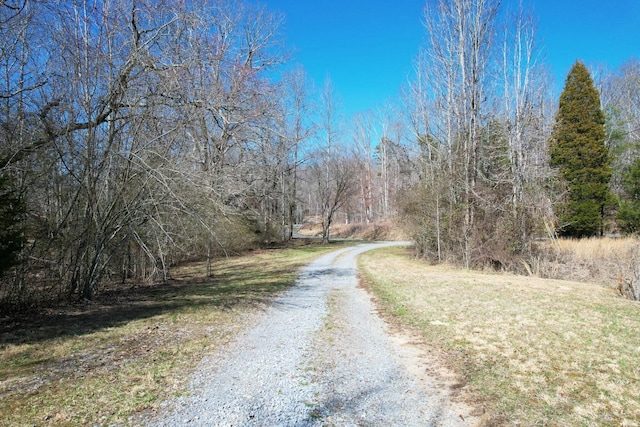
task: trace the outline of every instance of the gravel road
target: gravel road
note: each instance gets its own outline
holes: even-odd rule
[[[402,344],[378,316],[368,294],[357,285],[356,256],[371,249],[402,243],[371,243],[337,250],[318,259],[303,269],[296,286],[279,298],[257,318],[253,326],[244,332],[227,348],[203,360],[192,381],[190,394],[162,404],[163,408],[149,425],[162,426],[194,425],[199,426],[473,426],[477,420],[468,415],[469,408],[451,401],[449,388],[437,376],[430,376],[427,371],[435,369],[432,363],[408,344]]]

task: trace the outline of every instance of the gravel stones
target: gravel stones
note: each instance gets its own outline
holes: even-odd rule
[[[231,345],[203,360],[190,386],[190,394],[171,401],[149,424],[159,426],[191,425],[198,426],[390,426],[428,426],[432,425],[465,426],[459,407],[450,405],[448,392],[435,379],[430,382],[418,377],[407,366],[408,356],[389,336],[384,323],[377,315],[367,293],[357,286],[356,256],[365,251],[398,243],[372,243],[337,250],[318,259],[303,269],[295,287],[276,300],[258,318],[253,327],[240,334]]]

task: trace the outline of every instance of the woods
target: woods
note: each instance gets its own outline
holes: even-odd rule
[[[512,10],[498,0],[440,0],[426,3],[423,21],[426,40],[414,62],[414,72],[398,99],[381,109],[345,118],[329,81],[317,89],[283,42],[283,15],[243,0],[182,2],[70,0],[66,1],[13,0],[0,3],[0,188],[1,262],[0,303],[7,310],[71,300],[91,299],[105,286],[170,280],[172,267],[188,260],[208,259],[291,238],[294,225],[312,217],[323,224],[323,240],[329,242],[331,223],[391,221],[407,230],[421,255],[434,262],[449,261],[471,268],[487,266],[518,271],[533,253],[533,239],[638,231],[637,162],[640,131],[640,68],[637,59],[593,78],[585,65],[577,61],[558,104],[536,37],[533,12],[523,8]],[[573,82],[587,82],[588,100],[571,96]],[[594,125],[571,129],[574,114],[591,116]],[[577,158],[594,160],[597,164],[576,162]]]
[[[425,9],[425,25],[429,39],[417,62],[417,79],[412,86],[413,125],[416,139],[422,146],[421,198],[427,197],[420,205],[432,210],[426,223],[424,213],[412,213],[417,201],[413,201],[407,209],[411,217],[419,216],[416,232],[420,250],[436,260],[462,261],[467,268],[484,264],[509,265],[527,250],[529,239],[539,222],[551,209],[549,201],[540,190],[550,172],[545,166],[547,130],[550,125],[545,115],[550,99],[549,83],[541,65],[537,65],[532,21],[524,10],[503,12],[498,1],[440,1]]]
[[[634,191],[629,185],[638,146],[637,60],[631,60],[616,71],[599,69],[599,83],[594,83],[591,71],[578,60],[568,75],[559,101],[554,97],[553,85],[538,44],[533,12],[521,6],[515,10],[498,1],[443,0],[426,4],[424,21],[428,40],[416,61],[415,79],[410,86],[407,108],[414,140],[419,144],[420,183],[412,188],[403,212],[411,223],[418,248],[432,261],[446,260],[469,267],[490,267],[523,273],[540,250],[534,243],[536,239],[556,240],[558,235],[578,237],[630,232],[634,217],[631,198]]]
[[[4,276],[2,299],[7,304],[34,303],[33,298],[64,299],[90,298],[104,281],[148,281],[169,279],[171,266],[180,261],[242,249],[258,241],[268,239],[279,212],[283,212],[282,188],[301,134],[290,134],[287,111],[291,97],[281,96],[288,84],[266,78],[284,59],[277,35],[280,16],[234,1],[164,5],[153,2],[21,2],[2,5],[3,59],[2,176],[26,207],[24,240],[16,268]]]

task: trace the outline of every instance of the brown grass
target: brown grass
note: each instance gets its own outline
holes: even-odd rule
[[[640,342],[636,336],[640,326],[640,305],[617,296],[614,290],[591,284],[506,275],[485,274],[441,266],[429,266],[408,256],[397,249],[364,254],[360,261],[366,279],[387,313],[402,323],[417,329],[423,336],[427,345],[445,355],[448,365],[467,380],[466,392],[477,399],[476,404],[485,406],[496,424],[515,425],[583,426],[631,426],[640,424]]]
[[[125,292],[105,296],[102,300],[87,305],[55,310],[24,318],[0,318],[0,426],[67,426],[127,424],[131,415],[144,410],[153,410],[157,402],[173,394],[182,393],[189,373],[204,355],[225,344],[251,320],[252,314],[293,284],[299,268],[321,253],[335,249],[335,245],[329,246],[309,245],[301,248],[255,252],[250,255],[220,260],[214,264],[214,278],[204,278],[204,263],[192,264],[177,270],[173,281],[164,285],[140,286]]]
[[[640,250],[640,239],[632,237],[626,238],[596,238],[574,239],[559,239],[557,245],[547,242],[539,242],[538,247],[540,255],[533,261],[535,273],[541,277],[595,283],[617,290],[623,282],[633,280]]]
[[[633,237],[621,238],[613,238],[605,237],[603,238],[567,239],[559,239],[558,243],[561,253],[567,255],[571,255],[577,259],[584,260],[597,260],[626,258],[630,257],[639,243],[638,239]]]
[[[333,223],[330,229],[330,238],[340,238],[362,240],[395,241],[407,240],[406,234],[399,226],[396,221],[390,220],[368,223]],[[305,223],[300,230],[300,234],[317,237],[322,235],[322,225],[316,221]]]

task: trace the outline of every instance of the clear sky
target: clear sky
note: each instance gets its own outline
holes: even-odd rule
[[[287,45],[294,50],[294,61],[301,64],[317,85],[321,85],[327,75],[332,80],[336,94],[341,100],[346,115],[382,107],[387,100],[396,99],[400,88],[407,80],[412,68],[412,63],[425,36],[425,30],[421,23],[424,0],[261,0],[271,10],[279,11],[285,14],[284,33]],[[560,89],[564,78],[577,58],[582,60],[589,66],[601,64],[614,69],[627,60],[634,58],[640,59],[640,0],[524,0],[533,9],[538,23],[538,42],[556,80],[556,84]],[[502,0],[506,7],[516,6],[519,0]]]

